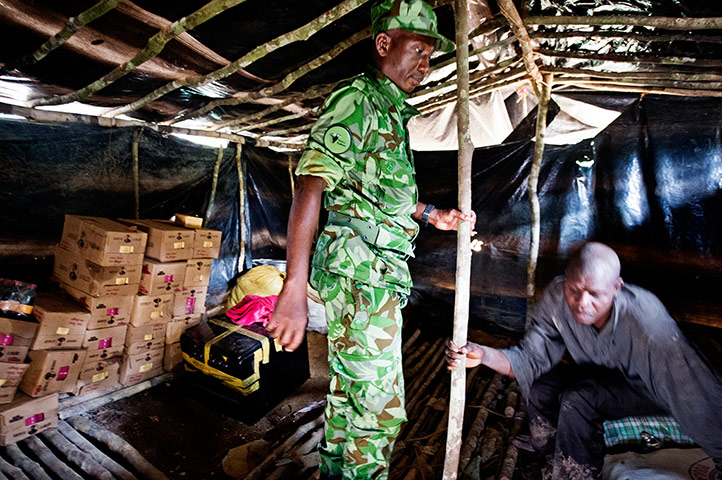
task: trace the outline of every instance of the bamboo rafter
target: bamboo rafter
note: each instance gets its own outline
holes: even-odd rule
[[[624,72],[606,72],[589,69],[583,69],[542,66],[540,68],[543,73],[563,74],[567,76],[595,77],[609,79],[647,79],[654,80],[661,79],[681,81],[692,81],[707,82],[722,81],[722,73],[694,72],[658,71]]]
[[[538,67],[535,62],[535,55],[533,46],[526,27],[512,0],[496,0],[502,14],[507,20],[512,30],[520,45],[522,52],[522,59],[531,79],[531,83],[535,93],[538,98],[541,96],[543,79]]]
[[[370,0],[346,0],[310,22],[289,33],[280,36],[256,48],[244,56],[228,65],[209,74],[191,77],[171,82],[157,89],[139,100],[120,108],[107,112],[104,116],[113,117],[136,110],[169,93],[182,87],[196,87],[207,82],[222,79],[234,73],[238,68],[243,68],[264,57],[268,54],[286,45],[299,41],[305,41],[317,32]]]
[[[538,49],[536,53],[549,57],[616,62],[635,64],[644,63],[653,64],[680,65],[707,68],[717,68],[722,67],[722,60],[718,59],[697,58],[688,56],[669,56],[647,55],[635,54],[631,55],[617,54],[600,54],[592,52],[582,51],[576,51],[572,52],[548,49]]]
[[[496,65],[476,72],[470,76],[470,80],[472,83],[482,81],[487,77],[509,68],[516,66],[521,60],[519,57],[513,57],[503,61]],[[452,79],[437,85],[432,85],[412,94],[410,98],[416,98],[421,97],[442,89],[450,87],[456,84],[456,79],[452,77]]]
[[[722,28],[722,17],[685,17],[681,18],[675,17],[659,17],[628,15],[611,15],[607,16],[530,16],[522,18],[526,26],[640,26],[682,31],[693,30],[713,30]]]
[[[294,149],[299,150],[304,148],[305,144],[301,143],[266,140],[256,140],[251,137],[212,131],[167,126],[135,120],[117,119],[109,119],[97,116],[43,110],[0,103],[0,113],[22,116],[30,121],[73,123],[95,125],[106,127],[144,127],[162,134],[182,134],[224,139],[237,143],[254,145],[264,147],[272,147]]]
[[[292,96],[277,104],[258,112],[241,117],[216,126],[213,130],[218,130],[222,128],[228,128],[244,124],[258,120],[267,116],[290,105],[306,100],[325,96],[332,91],[335,85],[322,85],[308,89],[306,92]]]
[[[4,70],[9,71],[15,69],[19,69],[23,67],[37,62],[41,60],[51,52],[61,46],[81,28],[91,22],[101,17],[110,11],[114,9],[125,0],[103,0],[92,7],[82,12],[77,17],[71,17],[63,29],[45,42],[36,50],[30,54],[24,56],[18,60],[10,63],[5,66]]]
[[[292,120],[304,117],[316,111],[316,109],[310,108],[298,113],[276,118],[262,122],[257,123],[248,125],[244,127],[244,130],[251,130],[258,129],[281,123]]]
[[[245,1],[246,0],[212,0],[202,8],[185,17],[173,23],[150,38],[145,47],[130,60],[117,67],[107,74],[83,88],[69,94],[45,98],[37,99],[30,102],[30,106],[53,105],[70,103],[74,101],[81,101],[113,83],[135,69],[142,64],[158,55],[173,38],[207,21],[222,12]]]
[[[297,79],[307,74],[331,60],[350,47],[363,40],[370,37],[371,33],[370,26],[341,42],[324,54],[316,58],[288,74],[279,82],[273,85],[254,92],[245,92],[237,94],[230,98],[214,100],[203,107],[185,114],[170,122],[172,124],[189,118],[193,118],[201,116],[209,112],[219,106],[227,106],[238,105],[263,98],[268,98],[278,94],[290,87]]]

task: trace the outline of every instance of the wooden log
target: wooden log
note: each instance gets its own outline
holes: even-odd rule
[[[595,83],[587,83],[583,85],[583,88],[602,91],[610,91],[634,93],[665,95],[682,96],[697,97],[722,97],[722,92],[713,90],[697,90],[668,88],[648,87],[624,86],[612,83],[611,84],[600,82]]]
[[[107,74],[79,90],[66,94],[31,101],[31,106],[52,105],[65,104],[84,100],[100,90],[110,85],[152,58],[156,57],[170,41],[179,35],[194,28],[230,8],[246,0],[212,0],[200,9],[172,23],[167,27],[154,35],[148,40],[146,46],[130,60],[115,68]]]
[[[478,445],[480,436],[484,429],[486,420],[489,412],[488,409],[492,403],[496,398],[497,393],[502,385],[502,376],[497,373],[494,377],[484,396],[481,406],[461,448],[460,457],[460,466],[462,470],[466,467]]]
[[[718,44],[722,43],[722,36],[714,35],[704,35],[694,32],[688,32],[675,34],[655,33],[648,33],[621,31],[612,31],[608,30],[600,31],[561,31],[537,30],[529,33],[531,38],[549,39],[554,40],[574,38],[578,38],[629,39],[641,42],[661,42],[659,43],[680,42],[711,43]]]
[[[218,149],[217,159],[214,168],[213,172],[211,190],[207,207],[203,222],[203,227],[207,228],[209,222],[213,212],[219,174],[220,168],[223,158],[223,153],[224,149],[221,145]]]
[[[688,72],[663,70],[632,72],[607,72],[581,68],[570,68],[546,66],[539,67],[543,73],[561,74],[565,77],[574,77],[574,76],[617,80],[626,79],[659,80],[659,79],[668,80],[696,82],[717,82],[722,81],[722,74],[698,70],[692,73]]]
[[[124,440],[115,434],[105,429],[82,416],[75,416],[66,420],[74,429],[104,444],[112,451],[126,459],[133,468],[142,476],[149,480],[169,480],[166,476],[155,467],[148,462],[136,449]]]
[[[331,24],[340,18],[364,4],[369,0],[345,0],[315,19],[291,32],[282,35],[264,44],[257,47],[239,59],[220,69],[205,75],[189,77],[171,82],[157,89],[139,100],[120,108],[112,110],[104,115],[111,117],[134,111],[163,96],[182,87],[196,87],[211,81],[216,81],[228,77],[240,68],[244,68],[274,51],[291,43],[307,40],[321,29]]]
[[[498,476],[498,480],[513,480],[518,456],[518,449],[511,441],[518,436],[522,429],[525,416],[523,402],[520,401],[518,407],[519,414],[515,416],[513,425],[509,437],[508,436],[509,441],[504,458],[502,461]]]
[[[17,444],[12,444],[4,448],[8,455],[15,466],[21,469],[33,480],[52,480],[41,465],[27,457],[18,446]]]
[[[406,356],[409,349],[414,346],[416,341],[420,338],[421,331],[418,327],[411,336],[403,343],[402,348],[402,355],[405,360]]]
[[[56,451],[60,452],[68,462],[74,465],[93,479],[102,480],[115,480],[114,476],[104,467],[97,462],[88,454],[82,451],[73,444],[55,429],[43,431],[40,435],[46,443],[53,445]]]
[[[61,460],[56,457],[48,447],[35,436],[31,436],[22,441],[25,446],[38,458],[46,468],[63,480],[84,480],[80,475],[70,468]]]
[[[548,105],[551,93],[553,78],[553,74],[547,74],[544,78],[543,88],[540,93],[537,114],[534,154],[528,181],[528,196],[530,205],[531,221],[530,245],[527,269],[527,312],[530,312],[530,307],[534,304],[535,294],[536,268],[537,264],[540,240],[540,207],[538,195],[538,180],[543,157],[545,132],[546,133]],[[529,320],[529,313],[527,313],[527,323]]]
[[[70,441],[83,451],[90,455],[94,459],[112,473],[118,480],[138,480],[133,474],[109,457],[81,435],[63,420],[58,421],[58,431]]]
[[[409,381],[414,378],[419,371],[426,366],[428,359],[426,354],[436,349],[441,347],[441,340],[439,338],[432,343],[427,341],[423,341],[420,346],[416,348],[412,354],[404,358],[403,361],[405,365],[404,372],[405,378]]]
[[[301,426],[287,439],[278,447],[267,455],[266,459],[246,476],[244,480],[252,480],[265,479],[268,472],[275,462],[279,458],[287,452],[303,437],[309,432],[314,430],[323,424],[324,420],[322,414],[313,420]]]
[[[30,480],[24,473],[21,469],[7,462],[4,458],[0,457],[0,480]]]
[[[621,87],[628,86],[642,88],[665,88],[698,90],[702,93],[710,91],[722,91],[722,82],[694,82],[654,80],[629,80],[621,79],[617,80],[594,78],[596,77],[574,77],[570,78],[563,78],[555,80],[555,83],[560,85],[567,84],[582,86],[589,84],[594,85],[617,85]]]

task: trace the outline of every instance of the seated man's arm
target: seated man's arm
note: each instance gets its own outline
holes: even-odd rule
[[[446,354],[447,368],[450,370],[457,366],[457,361],[466,356],[466,367],[471,368],[480,365],[486,366],[499,373],[507,376],[514,377],[514,373],[507,357],[504,352],[494,348],[469,342],[463,347],[458,348],[450,338],[446,344]]]

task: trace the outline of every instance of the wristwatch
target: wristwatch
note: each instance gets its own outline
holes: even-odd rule
[[[427,204],[422,214],[422,215],[421,219],[425,226],[428,226],[429,215],[431,212],[435,207],[431,204]]]

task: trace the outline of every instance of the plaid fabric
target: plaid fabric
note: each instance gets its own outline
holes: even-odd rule
[[[604,439],[607,447],[622,446],[634,446],[659,447],[671,444],[682,445],[695,445],[694,441],[682,432],[679,424],[670,416],[659,415],[655,416],[629,417],[604,422]]]

